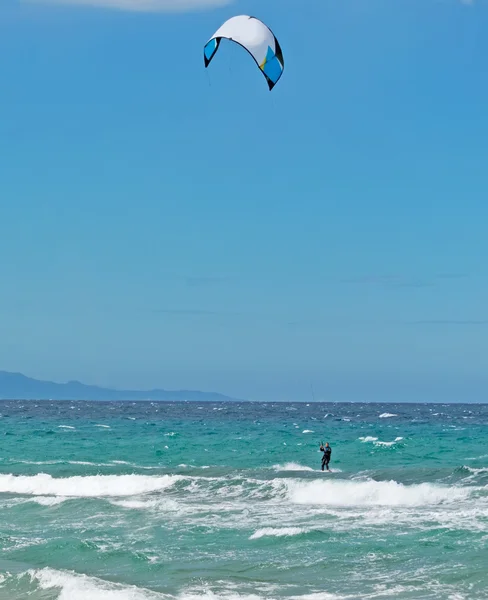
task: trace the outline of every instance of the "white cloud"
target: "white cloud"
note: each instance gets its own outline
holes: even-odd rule
[[[81,5],[94,7],[114,9],[137,12],[182,12],[196,10],[202,10],[231,4],[234,0],[24,0],[24,2],[65,5],[66,6],[77,6]]]

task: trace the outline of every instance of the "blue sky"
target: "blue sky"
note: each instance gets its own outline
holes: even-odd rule
[[[237,0],[233,2],[149,0],[142,11],[130,10],[137,0],[91,0],[87,3],[4,0],[0,3],[0,368],[58,381],[73,379],[117,387],[215,390],[242,398],[265,400],[310,400],[311,382],[318,400],[487,401],[488,376],[488,77],[488,4],[446,0]],[[224,43],[207,71],[203,66],[203,44],[226,19],[237,14],[252,14],[266,21],[281,42],[286,62],[283,77],[271,94],[251,58],[238,46]]]

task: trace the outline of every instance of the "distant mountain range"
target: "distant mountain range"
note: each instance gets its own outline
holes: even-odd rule
[[[64,383],[58,383],[33,379],[19,373],[0,371],[0,399],[9,400],[91,400],[110,401],[123,400],[140,401],[145,400],[168,401],[225,401],[236,401],[238,400],[215,392],[189,391],[185,390],[171,391],[157,389],[145,391],[127,390],[117,390],[88,385],[75,381]]]

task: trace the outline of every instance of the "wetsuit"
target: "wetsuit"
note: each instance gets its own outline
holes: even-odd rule
[[[320,447],[321,451],[323,451],[322,464],[321,469],[322,467],[322,471],[324,471],[324,465],[328,471],[329,469],[329,464],[331,456],[331,450],[330,446],[325,446],[327,447]]]

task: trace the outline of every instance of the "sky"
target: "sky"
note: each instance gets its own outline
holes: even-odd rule
[[[488,401],[488,1],[442,0],[0,0],[0,369],[61,382],[72,379],[117,388],[201,389],[252,400],[397,401]],[[285,73],[271,93],[251,57],[235,43],[223,43],[208,70],[203,65],[203,45],[227,18],[246,13],[262,19],[278,37],[285,57]]]

